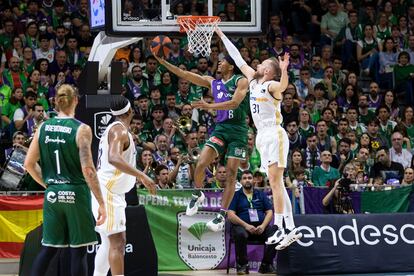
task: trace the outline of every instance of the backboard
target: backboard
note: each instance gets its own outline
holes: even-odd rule
[[[219,25],[223,32],[227,33],[245,35],[256,35],[262,33],[262,24],[265,19],[262,15],[262,10],[266,10],[266,0],[167,0],[106,0],[106,9],[105,19],[106,33],[111,36],[149,36],[161,34],[170,34],[175,32],[179,33],[179,26],[176,21],[177,17],[181,15],[199,15],[220,16],[222,21]]]

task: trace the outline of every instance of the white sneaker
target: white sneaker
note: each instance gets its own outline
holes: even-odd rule
[[[287,234],[284,237],[276,247],[276,250],[282,250],[289,246],[289,245],[302,238],[303,234],[300,232],[295,228],[294,228]]]
[[[204,201],[205,197],[204,193],[200,191],[200,196],[195,195],[193,194],[191,200],[187,206],[186,210],[186,214],[187,216],[191,216],[195,215],[198,211],[199,204],[200,206],[203,201]]]
[[[270,245],[279,243],[285,236],[285,232],[283,228],[281,228],[277,230],[273,235],[269,237],[265,243],[265,244]]]
[[[217,232],[222,230],[223,228],[224,230],[225,223],[225,219],[220,213],[218,214],[217,214],[215,218],[207,223],[206,225],[208,229],[214,232]]]

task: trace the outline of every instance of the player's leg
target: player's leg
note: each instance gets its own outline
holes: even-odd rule
[[[96,253],[95,260],[94,272],[93,276],[105,276],[107,275],[110,268],[109,259],[109,245],[110,245],[108,237],[106,234],[100,234],[101,240],[101,244],[98,249]]]
[[[186,216],[191,216],[197,213],[199,205],[203,202],[205,197],[203,192],[200,189],[204,188],[205,173],[206,169],[223,150],[224,144],[221,139],[216,137],[217,136],[212,136],[207,142],[200,154],[200,156],[197,162],[194,174],[195,189],[192,195],[192,199],[187,206],[186,211]]]
[[[124,273],[124,255],[126,240],[126,232],[123,232],[114,234],[108,236],[110,246],[109,247],[109,261],[112,275],[123,275]]]
[[[226,181],[225,186],[222,197],[222,202],[220,211],[215,218],[207,223],[207,227],[212,231],[216,232],[221,230],[224,228],[226,215],[227,215],[227,210],[233,198],[234,194],[237,175],[237,171],[240,164],[240,160],[235,158],[228,158],[226,166]]]
[[[50,247],[46,246],[42,246],[40,253],[39,253],[34,261],[31,272],[30,276],[42,276],[46,275],[46,272],[48,268],[48,266],[51,260],[55,255],[57,252],[58,248]]]
[[[71,262],[71,275],[74,276],[86,276],[88,275],[87,262],[87,249],[86,245],[81,247],[75,248],[70,248]]]

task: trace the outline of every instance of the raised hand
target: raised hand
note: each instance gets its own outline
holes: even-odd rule
[[[280,56],[278,57],[279,63],[280,68],[282,71],[287,70],[288,66],[289,66],[290,54],[286,52],[283,57],[283,61],[282,58]]]
[[[224,37],[224,34],[218,26],[215,28],[215,30],[216,34],[221,38],[223,35]]]
[[[203,109],[207,109],[209,106],[209,104],[202,99],[199,101],[197,101],[191,102],[191,106],[194,108]]]

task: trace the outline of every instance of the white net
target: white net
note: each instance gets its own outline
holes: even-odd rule
[[[187,33],[188,41],[189,52],[190,52],[196,55],[200,55],[205,57],[210,55],[211,51],[210,45],[213,34],[215,29],[217,25],[220,21],[220,18],[215,16],[202,16],[198,17],[188,16],[178,17],[178,22],[183,30]]]

